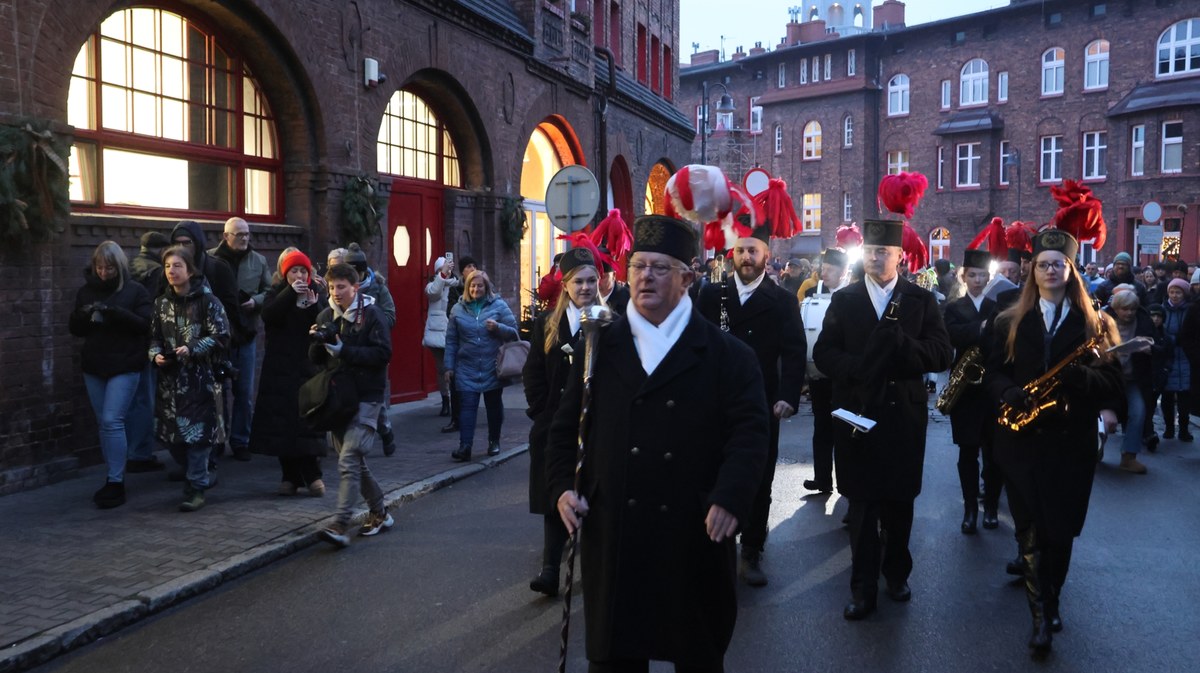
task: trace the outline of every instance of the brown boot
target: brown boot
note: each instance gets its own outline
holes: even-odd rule
[[[1135,453],[1122,453],[1119,469],[1136,474],[1146,474],[1147,470],[1146,466],[1138,461]]]

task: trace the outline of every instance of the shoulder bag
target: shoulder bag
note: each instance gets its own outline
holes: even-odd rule
[[[325,368],[302,384],[298,392],[299,413],[301,419],[309,428],[319,431],[327,431],[344,428],[353,418],[358,411],[359,397],[352,372],[340,365]]]

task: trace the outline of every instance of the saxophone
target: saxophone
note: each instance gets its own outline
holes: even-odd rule
[[[936,408],[943,414],[949,414],[955,406],[964,391],[970,386],[981,384],[985,370],[981,363],[982,353],[980,346],[976,345],[969,348],[958,361],[951,373],[948,382],[939,395],[935,404]]]
[[[1060,396],[1061,380],[1058,375],[1066,367],[1086,356],[1100,357],[1099,349],[1103,342],[1103,334],[1098,334],[1079,346],[1062,360],[1040,377],[1026,384],[1023,389],[1028,396],[1028,406],[1024,408],[1017,408],[1005,403],[1001,404],[998,421],[1001,426],[1015,432],[1019,431],[1035,420],[1043,411],[1058,408],[1064,413],[1069,412],[1069,402]]]

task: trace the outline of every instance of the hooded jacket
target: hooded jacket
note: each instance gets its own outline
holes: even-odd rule
[[[169,239],[173,241],[181,234],[191,239],[194,243],[195,263],[197,274],[194,282],[205,282],[224,308],[229,325],[231,346],[246,342],[244,338],[246,330],[237,299],[237,282],[233,271],[226,262],[208,254],[205,248],[206,236],[200,225],[196,221],[185,220],[178,223],[173,229]],[[166,291],[167,287],[164,274],[160,278],[159,295]]]
[[[329,297],[329,305],[317,316],[316,325],[334,323],[343,345],[337,356],[331,355],[323,344],[314,343],[309,346],[309,359],[319,366],[333,366],[339,363],[353,373],[356,388],[361,402],[383,402],[388,363],[391,356],[391,343],[386,318],[376,305],[373,297],[359,292],[350,308],[344,311],[337,305],[333,297]]]
[[[230,248],[223,239],[219,245],[207,251],[209,255],[226,263],[234,273],[238,300],[238,310],[243,330],[239,337],[240,343],[249,343],[258,333],[258,319],[261,313],[267,290],[271,289],[273,269],[264,256],[249,247],[243,255]],[[247,298],[253,299],[256,306],[251,310],[242,309],[241,305]]]

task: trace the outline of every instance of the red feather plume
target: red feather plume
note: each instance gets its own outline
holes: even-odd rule
[[[903,226],[902,239],[902,247],[905,253],[908,266],[910,272],[915,273],[924,267],[928,264],[928,250],[921,236],[909,225],[906,222]]]
[[[802,228],[801,222],[796,213],[793,200],[788,194],[786,182],[779,178],[771,178],[768,183],[768,188],[753,198],[754,202],[760,206],[764,212],[765,221],[771,224],[771,237],[776,238],[790,238],[800,232]]]
[[[597,269],[601,268],[602,264],[607,263],[615,268],[616,267],[615,260],[609,255],[601,251],[593,241],[586,233],[581,231],[570,234],[562,234],[556,237],[560,240],[568,241],[574,247],[582,247],[588,249],[592,254],[596,262]]]
[[[1005,235],[1005,227],[1003,221],[1000,217],[994,217],[990,222],[968,245],[966,249],[973,250],[979,249],[980,245],[986,243],[986,248],[992,258],[1001,258],[1007,254],[1007,243]]]
[[[720,221],[714,221],[704,225],[703,232],[703,245],[704,249],[711,249],[719,251],[726,247],[726,237]]]
[[[1073,180],[1065,180],[1062,186],[1051,186],[1051,194],[1060,206],[1052,221],[1052,225],[1069,233],[1079,242],[1091,241],[1094,248],[1098,250],[1102,248],[1106,239],[1107,227],[1102,215],[1102,202],[1094,197],[1091,189]]]
[[[1028,225],[1018,221],[1013,221],[1005,230],[1005,238],[1008,248],[1028,252],[1032,252],[1032,239],[1035,233],[1034,229]]]
[[[896,214],[901,214],[907,219],[911,219],[918,204],[928,186],[928,180],[923,174],[902,172],[898,174],[885,176],[881,181],[878,189],[877,204]]]
[[[607,216],[596,225],[590,235],[592,242],[598,247],[603,247],[607,249],[613,259],[623,259],[632,247],[632,236],[629,226],[624,222],[619,209],[613,209],[608,212]]]
[[[835,238],[837,246],[844,249],[849,247],[862,245],[863,239],[861,232],[858,226],[854,223],[847,225],[841,225],[837,228]]]

